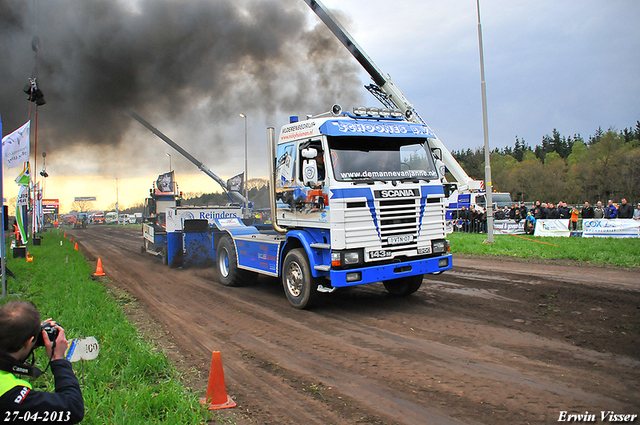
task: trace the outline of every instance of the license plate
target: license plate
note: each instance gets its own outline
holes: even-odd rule
[[[404,244],[409,243],[413,241],[413,235],[402,235],[398,236],[392,236],[388,237],[387,242],[387,244],[392,245]]]
[[[393,254],[389,251],[381,250],[377,250],[373,251],[370,251],[369,254],[369,258],[373,259],[374,258],[385,258],[393,256],[391,255]]]

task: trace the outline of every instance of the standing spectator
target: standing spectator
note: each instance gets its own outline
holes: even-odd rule
[[[567,205],[567,204],[562,201],[559,201],[557,208],[559,214],[559,218],[562,219],[566,219],[570,217],[570,210]]]
[[[521,216],[521,212],[519,208],[517,207],[513,209],[515,210],[515,215],[514,219],[516,222],[520,222],[522,218]]]
[[[553,203],[549,203],[549,207],[547,215],[548,220],[549,219],[557,219],[561,218],[560,212],[559,209],[555,208]]]
[[[477,211],[474,206],[471,206],[467,213],[468,215],[469,227],[468,229],[469,233],[473,233],[477,232],[477,219],[478,215]]]
[[[541,206],[541,219],[547,219],[548,217],[548,204],[546,203],[542,203]]]
[[[541,220],[547,218],[547,204],[542,204],[538,201],[534,210],[533,211],[533,215],[536,220]]]
[[[570,219],[570,223],[573,230],[575,231],[577,230],[577,226],[578,218],[580,211],[575,206],[571,209],[570,214],[571,214]]]
[[[584,219],[590,219],[594,218],[594,211],[593,207],[591,207],[588,201],[586,201],[581,211],[582,217]]]
[[[630,204],[627,203],[627,200],[628,199],[624,198],[621,200],[621,204],[618,210],[618,214],[617,217],[621,219],[629,219],[633,217],[633,210]]]
[[[596,208],[594,210],[594,218],[596,219],[600,219],[604,218],[605,212],[605,210],[601,201],[598,201],[597,204]]]
[[[614,219],[617,217],[617,213],[618,211],[612,200],[608,200],[608,205],[605,209],[605,218],[610,219]]]
[[[634,210],[633,219],[636,220],[640,220],[640,204],[639,202],[636,210]]]
[[[484,233],[486,232],[487,222],[487,217],[486,210],[481,207],[478,210],[478,233]]]
[[[525,219],[527,216],[528,210],[526,206],[524,201],[521,201],[520,206],[520,215],[521,219]]]

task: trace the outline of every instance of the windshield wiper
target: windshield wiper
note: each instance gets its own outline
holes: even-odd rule
[[[420,180],[422,180],[426,182],[426,183],[430,183],[431,179],[425,176],[415,176],[411,177],[406,177],[398,179],[395,179],[402,182],[406,182],[411,181],[409,182],[419,183]]]
[[[374,179],[367,177],[362,177],[358,176],[360,177],[351,177],[352,181],[352,183],[357,184],[374,184]]]

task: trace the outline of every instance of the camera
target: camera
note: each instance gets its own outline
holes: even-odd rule
[[[58,338],[59,330],[48,322],[43,322],[41,325],[41,331],[44,331],[45,331],[50,341],[53,342]],[[43,337],[42,332],[40,332],[36,339],[36,347],[40,347],[45,345]]]

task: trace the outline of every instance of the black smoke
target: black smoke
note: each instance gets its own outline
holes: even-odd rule
[[[39,149],[65,149],[80,145],[98,148],[111,148],[123,142],[129,129],[139,125],[122,113],[129,108],[162,129],[164,120],[189,128],[194,139],[228,120],[236,119],[239,111],[262,116],[265,121],[281,114],[322,113],[338,100],[351,107],[361,99],[360,68],[302,0],[23,0],[0,0],[0,110],[5,134],[26,122],[29,112],[27,97],[22,90],[30,77],[36,76],[47,103],[38,109],[40,130],[44,135]],[[227,143],[224,134],[218,134],[205,143]],[[36,54],[31,47],[34,36],[40,39],[40,51]],[[191,139],[186,146],[206,142]]]

